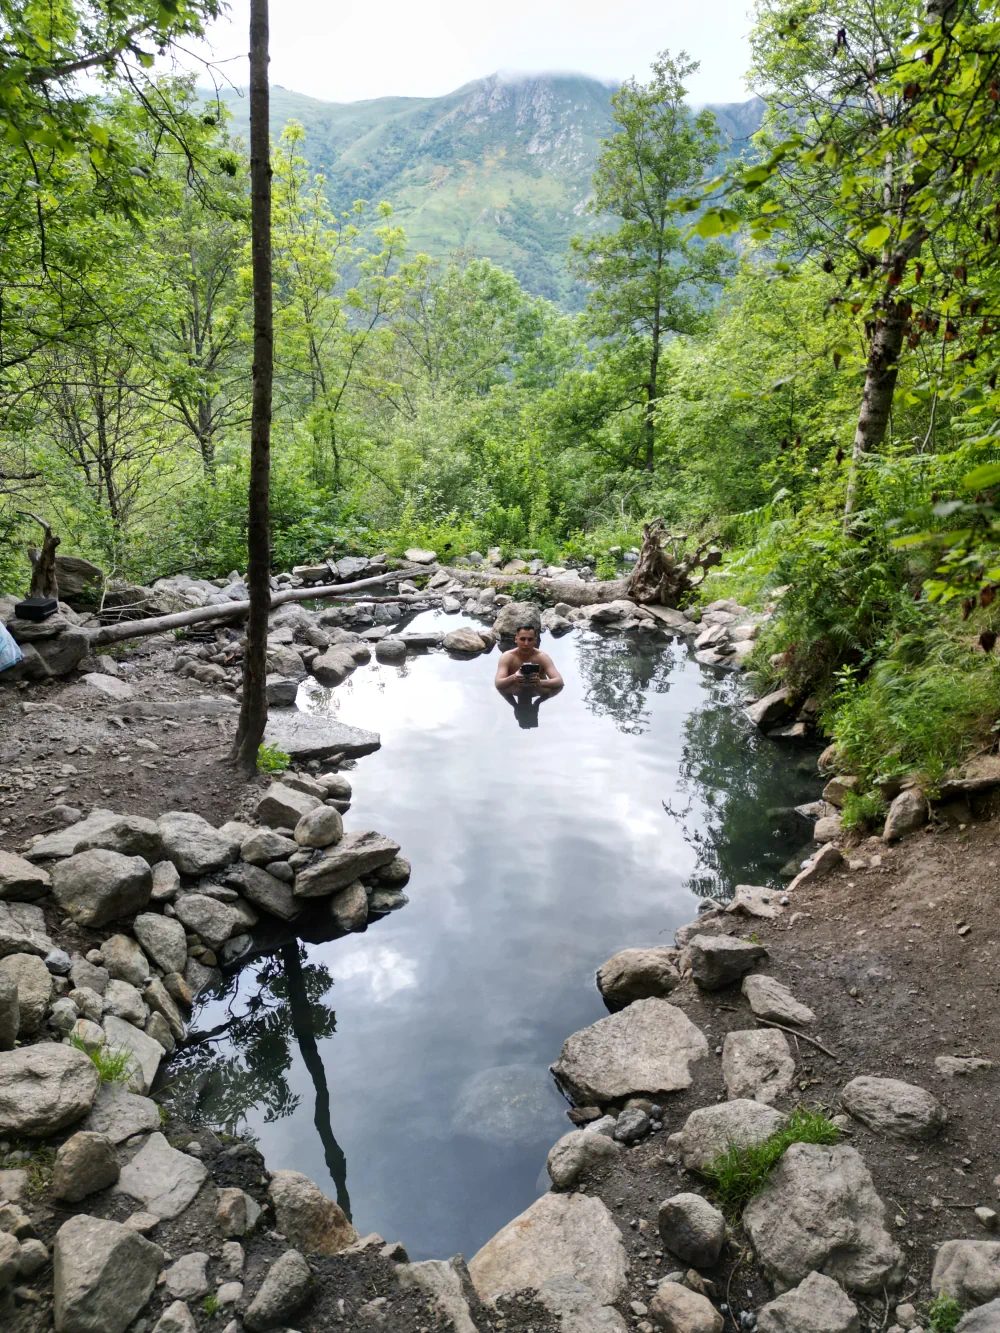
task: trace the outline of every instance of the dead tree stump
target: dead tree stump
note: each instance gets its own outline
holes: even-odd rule
[[[645,525],[643,541],[639,557],[629,580],[628,596],[636,602],[677,608],[682,596],[700,585],[710,568],[720,563],[723,555],[709,541],[686,553],[681,553],[680,546],[687,538],[682,534],[670,537],[662,520],[658,519]],[[700,578],[694,578],[700,569]]]

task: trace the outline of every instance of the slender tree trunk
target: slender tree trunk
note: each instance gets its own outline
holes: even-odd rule
[[[644,413],[643,432],[645,444],[645,453],[644,466],[646,471],[653,473],[655,464],[655,415],[658,396],[658,368],[661,338],[661,316],[660,277],[663,261],[662,251],[657,255],[656,278],[656,286],[651,337],[650,374],[647,389],[647,400]]]
[[[233,757],[248,777],[256,772],[257,755],[267,722],[266,659],[270,586],[269,498],[273,357],[272,271],[271,259],[271,174],[269,148],[268,0],[251,0],[250,23],[251,221],[254,321],[250,478],[248,510],[248,585],[250,606],[243,671],[243,698]]]
[[[883,441],[889,421],[898,374],[898,364],[903,342],[906,314],[900,302],[893,302],[885,309],[876,329],[869,348],[861,408],[853,444],[851,465],[844,511],[844,523],[848,526],[856,503],[860,468],[865,455],[877,449]]]

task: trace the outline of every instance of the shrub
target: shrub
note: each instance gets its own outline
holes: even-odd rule
[[[929,1323],[929,1333],[953,1333],[961,1319],[965,1309],[958,1301],[947,1295],[941,1294],[929,1305],[927,1312]]]
[[[269,746],[262,743],[259,747],[257,758],[257,770],[262,773],[274,773],[287,771],[290,764],[290,757],[278,748],[274,746]]]
[[[842,817],[844,829],[851,831],[856,830],[863,831],[883,821],[887,811],[887,803],[880,793],[875,791],[862,794],[854,791],[847,791],[844,796],[842,808]]]
[[[715,1159],[708,1170],[703,1173],[711,1185],[721,1207],[732,1223],[738,1221],[747,1203],[762,1190],[787,1148],[794,1143],[837,1144],[841,1132],[824,1114],[798,1107],[786,1125],[761,1143],[749,1146],[730,1145],[727,1151]]]

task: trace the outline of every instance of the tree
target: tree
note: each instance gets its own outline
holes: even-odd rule
[[[575,268],[591,286],[588,309],[591,332],[624,348],[629,358],[625,394],[642,408],[641,444],[636,461],[652,473],[656,457],[657,409],[661,391],[661,357],[664,339],[671,334],[690,333],[697,327],[708,288],[721,277],[725,252],[720,246],[689,245],[676,223],[674,203],[680,192],[691,189],[718,154],[718,139],[714,118],[708,110],[693,116],[686,106],[684,81],[699,67],[682,52],[675,61],[664,51],[652,65],[653,79],[646,86],[629,79],[612,98],[612,117],[618,132],[603,142],[588,210],[597,215],[612,214],[620,220],[617,227],[589,239],[573,238]]]

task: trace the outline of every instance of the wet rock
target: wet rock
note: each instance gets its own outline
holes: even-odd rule
[[[622,1235],[605,1205],[596,1197],[580,1194],[545,1194],[487,1242],[468,1264],[479,1298],[490,1303],[500,1294],[541,1286],[551,1279],[568,1275],[577,1277],[594,1295],[600,1304],[609,1305],[624,1299],[627,1288],[627,1265]]]
[[[168,1293],[176,1299],[187,1301],[193,1300],[205,1295],[208,1291],[210,1286],[207,1273],[209,1254],[200,1251],[185,1254],[166,1270],[165,1283]]]
[[[576,1103],[602,1105],[642,1093],[659,1094],[687,1088],[692,1080],[690,1065],[709,1054],[705,1037],[681,1010],[658,998],[635,1001],[625,1010],[602,1019],[568,1038],[552,1071],[560,1085],[566,1089]]]
[[[782,1032],[772,1029],[753,1029],[728,1032],[723,1043],[722,1071],[730,1100],[746,1098],[769,1104],[791,1091],[794,1082],[795,1066],[786,1037]]]
[[[244,1315],[245,1328],[252,1333],[260,1333],[280,1327],[305,1301],[309,1293],[312,1279],[309,1267],[302,1255],[293,1249],[285,1252],[271,1266],[261,1286]]]
[[[947,1122],[947,1114],[943,1106],[926,1090],[900,1080],[862,1076],[851,1081],[841,1090],[840,1103],[849,1114],[877,1132],[908,1139],[927,1140],[936,1136]]]
[[[268,1194],[275,1212],[278,1229],[306,1253],[336,1254],[357,1240],[357,1233],[337,1204],[329,1198],[307,1177],[298,1172],[285,1170],[272,1173]]]
[[[772,1107],[750,1100],[733,1100],[700,1108],[691,1113],[681,1131],[681,1154],[685,1168],[696,1171],[707,1169],[717,1157],[725,1153],[731,1144],[741,1147],[754,1146],[763,1142],[786,1123],[787,1117]]]
[[[118,1144],[138,1134],[154,1132],[160,1129],[161,1124],[158,1106],[151,1099],[128,1092],[117,1084],[105,1084],[100,1087],[90,1113],[81,1125],[84,1131],[105,1137],[113,1143]]]
[[[368,919],[369,904],[365,886],[358,880],[333,895],[330,900],[330,913],[339,928],[347,933],[362,930]]]
[[[857,1308],[835,1281],[817,1272],[812,1272],[796,1287],[766,1305],[758,1312],[758,1333],[860,1333],[860,1323]]]
[[[155,1286],[162,1255],[162,1249],[118,1222],[98,1220],[85,1214],[78,1214],[64,1223],[56,1234],[53,1253],[54,1277],[54,1313],[56,1333],[122,1333],[145,1306]]]
[[[213,949],[219,949],[233,935],[241,932],[243,923],[240,913],[232,906],[202,894],[191,893],[182,895],[176,899],[175,908],[178,918],[187,929],[196,933]]]
[[[781,688],[764,696],[746,709],[747,715],[752,723],[758,727],[765,730],[790,718],[794,711],[793,696],[787,689]]]
[[[34,865],[22,857],[8,851],[0,850],[0,900],[32,901],[42,896],[49,891],[51,881],[48,872]]]
[[[996,1333],[1000,1326],[1000,1299],[996,1299],[964,1315],[956,1326],[955,1333]]]
[[[325,848],[340,842],[344,835],[342,818],[337,810],[324,804],[301,817],[295,826],[294,839],[299,846],[311,848]]]
[[[815,1022],[815,1015],[809,1008],[795,999],[790,989],[773,977],[761,974],[751,974],[743,977],[742,992],[749,1002],[752,1012],[759,1017],[794,1026],[806,1026]]]
[[[52,870],[52,893],[62,910],[80,926],[99,927],[113,920],[140,912],[148,904],[152,886],[149,864],[140,857],[127,857],[113,851],[94,849],[74,854],[57,863]]]
[[[687,948],[690,952],[692,975],[697,985],[704,990],[717,990],[739,979],[760,961],[768,958],[768,952],[763,946],[728,935],[703,934],[696,936],[689,941]]]
[[[206,1167],[193,1156],[173,1149],[161,1133],[152,1133],[138,1153],[121,1171],[116,1193],[128,1195],[143,1205],[146,1210],[163,1219],[171,1219],[183,1212],[195,1198],[208,1173]]]
[[[119,1179],[120,1169],[114,1145],[110,1138],[100,1133],[81,1131],[74,1134],[61,1145],[56,1155],[51,1182],[52,1197],[73,1203],[78,1202],[95,1192],[108,1188]]]
[[[144,951],[163,972],[182,971],[187,955],[187,948],[184,928],[177,919],[168,917],[158,913],[144,913],[135,918],[132,928]]]
[[[884,1206],[857,1151],[845,1145],[826,1146],[798,1143],[789,1146],[763,1191],[748,1203],[743,1220],[760,1264],[780,1292],[801,1282],[813,1271],[824,1273],[849,1290],[873,1295],[895,1285],[903,1272],[902,1254],[884,1227]]]
[[[573,1185],[580,1176],[594,1165],[617,1157],[622,1151],[618,1143],[602,1135],[575,1129],[561,1137],[549,1152],[546,1163],[547,1170],[554,1187],[566,1189]]]
[[[682,1193],[663,1201],[658,1212],[658,1231],[665,1247],[682,1262],[697,1268],[711,1268],[718,1260],[725,1239],[726,1225],[724,1215],[700,1195],[693,1193]]]
[[[108,1048],[112,1050],[125,1049],[131,1053],[132,1059],[128,1086],[129,1090],[144,1096],[151,1088],[164,1053],[160,1045],[134,1025],[114,1015],[106,1014],[102,1021]]]
[[[484,638],[476,631],[468,627],[460,627],[446,633],[442,641],[445,649],[450,652],[461,655],[470,655],[479,653],[485,650],[487,644]]]
[[[610,1009],[621,1009],[633,1001],[653,997],[666,997],[680,982],[680,974],[677,967],[678,954],[676,950],[664,947],[632,948],[620,951],[598,969],[596,980],[599,991]]]
[[[176,1300],[163,1313],[153,1329],[153,1333],[197,1333],[197,1326],[188,1307],[183,1301]]]
[[[438,1316],[439,1321],[454,1329],[456,1333],[476,1333],[476,1326],[471,1318],[470,1303],[474,1301],[475,1294],[468,1269],[461,1256],[448,1260],[433,1260],[410,1264],[404,1261],[396,1272],[402,1290],[418,1288],[425,1294]]]
[[[278,878],[267,870],[241,861],[225,873],[226,884],[238,889],[249,902],[264,911],[282,920],[290,920],[302,910],[303,904],[295,899],[290,883]],[[291,878],[291,870],[284,861],[276,864],[287,870]]]
[[[135,987],[142,987],[149,976],[149,967],[148,962],[141,948],[134,938],[121,934],[116,934],[103,943],[101,950],[105,966],[111,979],[127,983]]]
[[[664,1280],[659,1285],[649,1304],[649,1313],[658,1328],[668,1333],[723,1333],[724,1320],[705,1296],[671,1280]]]
[[[1000,1241],[956,1239],[944,1242],[939,1248],[935,1260],[931,1281],[932,1294],[949,1296],[964,1305],[979,1306],[997,1299],[1000,1295]]]
[[[0,1051],[14,1050],[20,1022],[20,1013],[17,984],[6,971],[0,971]]]
[[[888,843],[917,830],[926,823],[928,815],[928,804],[923,792],[916,788],[906,788],[892,802],[884,825],[883,839]]]
[[[387,864],[395,858],[400,849],[398,843],[374,831],[353,831],[346,834],[338,844],[327,848],[315,855],[310,863],[297,873],[294,888],[297,897],[304,898],[329,895]]]
[[[54,987],[52,977],[41,958],[33,954],[12,953],[0,959],[0,973],[16,984],[19,1015],[19,1035],[21,1039],[33,1035],[41,1028],[53,996]]]
[[[74,1048],[53,1043],[45,1043],[0,1053],[0,1134],[42,1138],[76,1123],[90,1111],[96,1097],[99,1081],[96,1067],[85,1053]]]
[[[283,860],[298,850],[298,845],[295,841],[277,833],[271,829],[257,829],[242,844],[240,850],[240,861],[259,867],[266,866],[269,862]]]
[[[192,812],[175,811],[162,814],[157,821],[162,841],[165,858],[173,863],[182,875],[203,875],[222,868],[238,856],[239,841],[216,829],[201,816]]]

